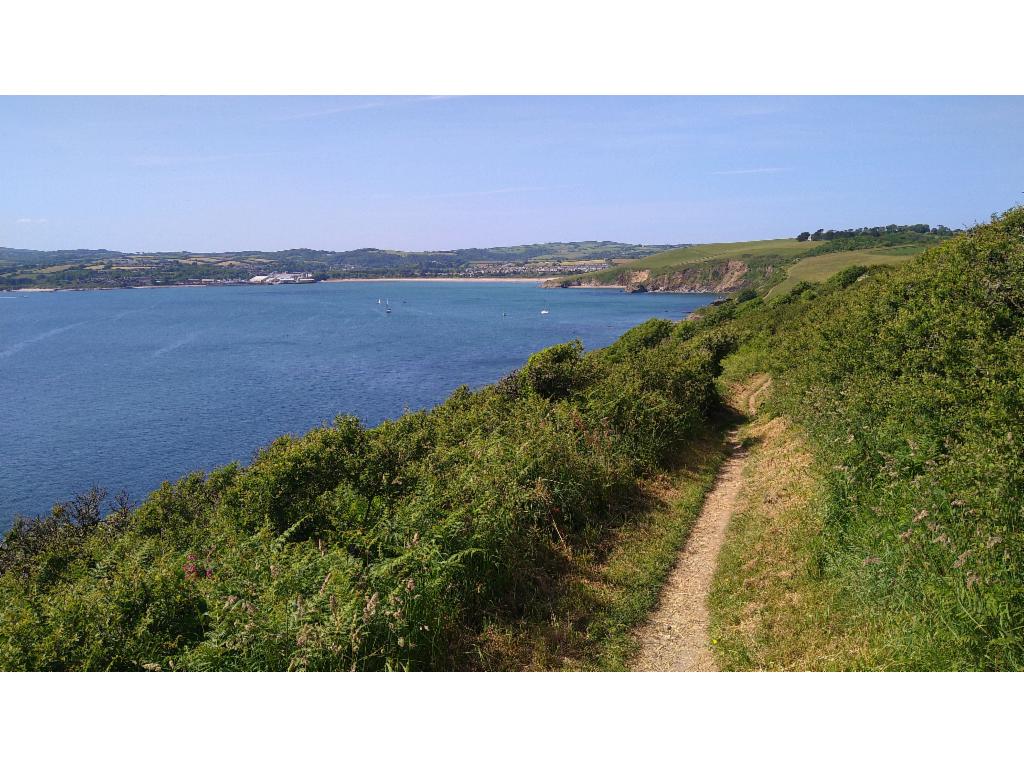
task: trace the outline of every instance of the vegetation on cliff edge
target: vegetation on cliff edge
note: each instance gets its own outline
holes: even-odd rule
[[[578,342],[545,349],[500,383],[475,392],[460,388],[442,405],[367,429],[348,416],[299,438],[284,436],[261,451],[249,467],[227,466],[208,475],[195,474],[155,491],[137,510],[121,509],[101,520],[95,496],[56,510],[49,519],[19,522],[0,548],[0,667],[7,669],[126,669],[265,670],[459,669],[480,667],[479,636],[488,626],[514,622],[554,589],[572,554],[583,555],[633,515],[642,480],[672,463],[681,448],[700,433],[717,402],[714,382],[729,341],[715,334],[692,338],[693,328],[655,319],[632,330],[609,348],[584,354]]]

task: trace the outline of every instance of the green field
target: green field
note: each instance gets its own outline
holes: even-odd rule
[[[924,250],[926,246],[919,244],[912,244],[892,247],[828,253],[803,259],[787,268],[787,278],[768,292],[769,296],[782,296],[801,281],[814,282],[822,282],[846,268],[855,265],[871,266],[900,264],[909,260]]]
[[[650,271],[651,277],[673,272],[685,267],[702,262],[727,260],[756,261],[768,260],[784,264],[821,243],[813,242],[799,242],[794,239],[773,239],[756,241],[704,244],[671,249],[608,269],[588,274],[587,279],[602,283],[614,283],[622,272]]]
[[[792,238],[743,242],[704,244],[669,250],[639,260],[628,266],[635,269],[650,269],[656,271],[696,262],[721,259],[734,259],[745,260],[753,257],[776,256],[796,256],[820,244],[809,242],[799,242]]]

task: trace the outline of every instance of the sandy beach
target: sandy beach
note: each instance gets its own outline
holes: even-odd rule
[[[535,278],[475,277],[418,277],[412,278],[382,277],[380,278],[329,278],[319,282],[443,282],[502,282],[525,283],[542,283],[549,279],[544,277]]]

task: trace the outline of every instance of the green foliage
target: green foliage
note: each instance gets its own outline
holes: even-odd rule
[[[861,265],[853,265],[842,270],[828,279],[828,283],[839,288],[847,288],[868,272],[868,267]]]
[[[583,360],[583,345],[577,340],[566,344],[556,345],[535,354],[529,358],[521,373],[521,379],[532,392],[549,399],[561,399],[566,397],[583,383],[587,376]]]
[[[800,285],[784,298],[732,321],[731,327],[743,343],[738,359],[729,363],[733,374],[756,366],[770,371],[776,381],[774,407],[795,417],[808,430],[826,480],[827,496],[821,565],[826,575],[838,578],[882,634],[869,639],[886,653],[891,667],[915,669],[1019,669],[1024,666],[1024,532],[1021,528],[1020,503],[1024,490],[1024,209],[1017,210],[931,249],[903,268],[886,271],[845,270],[820,287]]]
[[[953,236],[954,232],[946,227],[929,228],[928,225],[913,225],[903,226],[889,225],[889,227],[864,228],[856,230],[847,230],[835,232],[831,230],[823,231],[819,230],[807,239],[823,242],[805,253],[808,257],[828,253],[904,245],[917,243],[934,244]]]
[[[165,484],[133,511],[123,510],[101,521],[94,505],[15,528],[0,547],[0,669],[175,669],[218,670],[453,669],[479,666],[478,637],[489,624],[514,621],[549,594],[570,564],[570,552],[584,557],[631,514],[639,497],[639,479],[664,468],[677,450],[699,433],[717,402],[713,380],[729,345],[722,338],[676,333],[673,324],[656,319],[633,330],[609,348],[585,354],[577,341],[536,353],[519,371],[497,385],[473,392],[463,387],[432,411],[411,413],[368,430],[349,417],[300,437],[284,436],[262,450],[246,469],[234,465]]]

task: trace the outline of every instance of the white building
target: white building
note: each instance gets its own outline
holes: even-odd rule
[[[257,275],[249,279],[249,283],[260,284],[269,284],[273,285],[280,284],[312,283],[315,282],[312,273],[275,273],[267,275]]]

